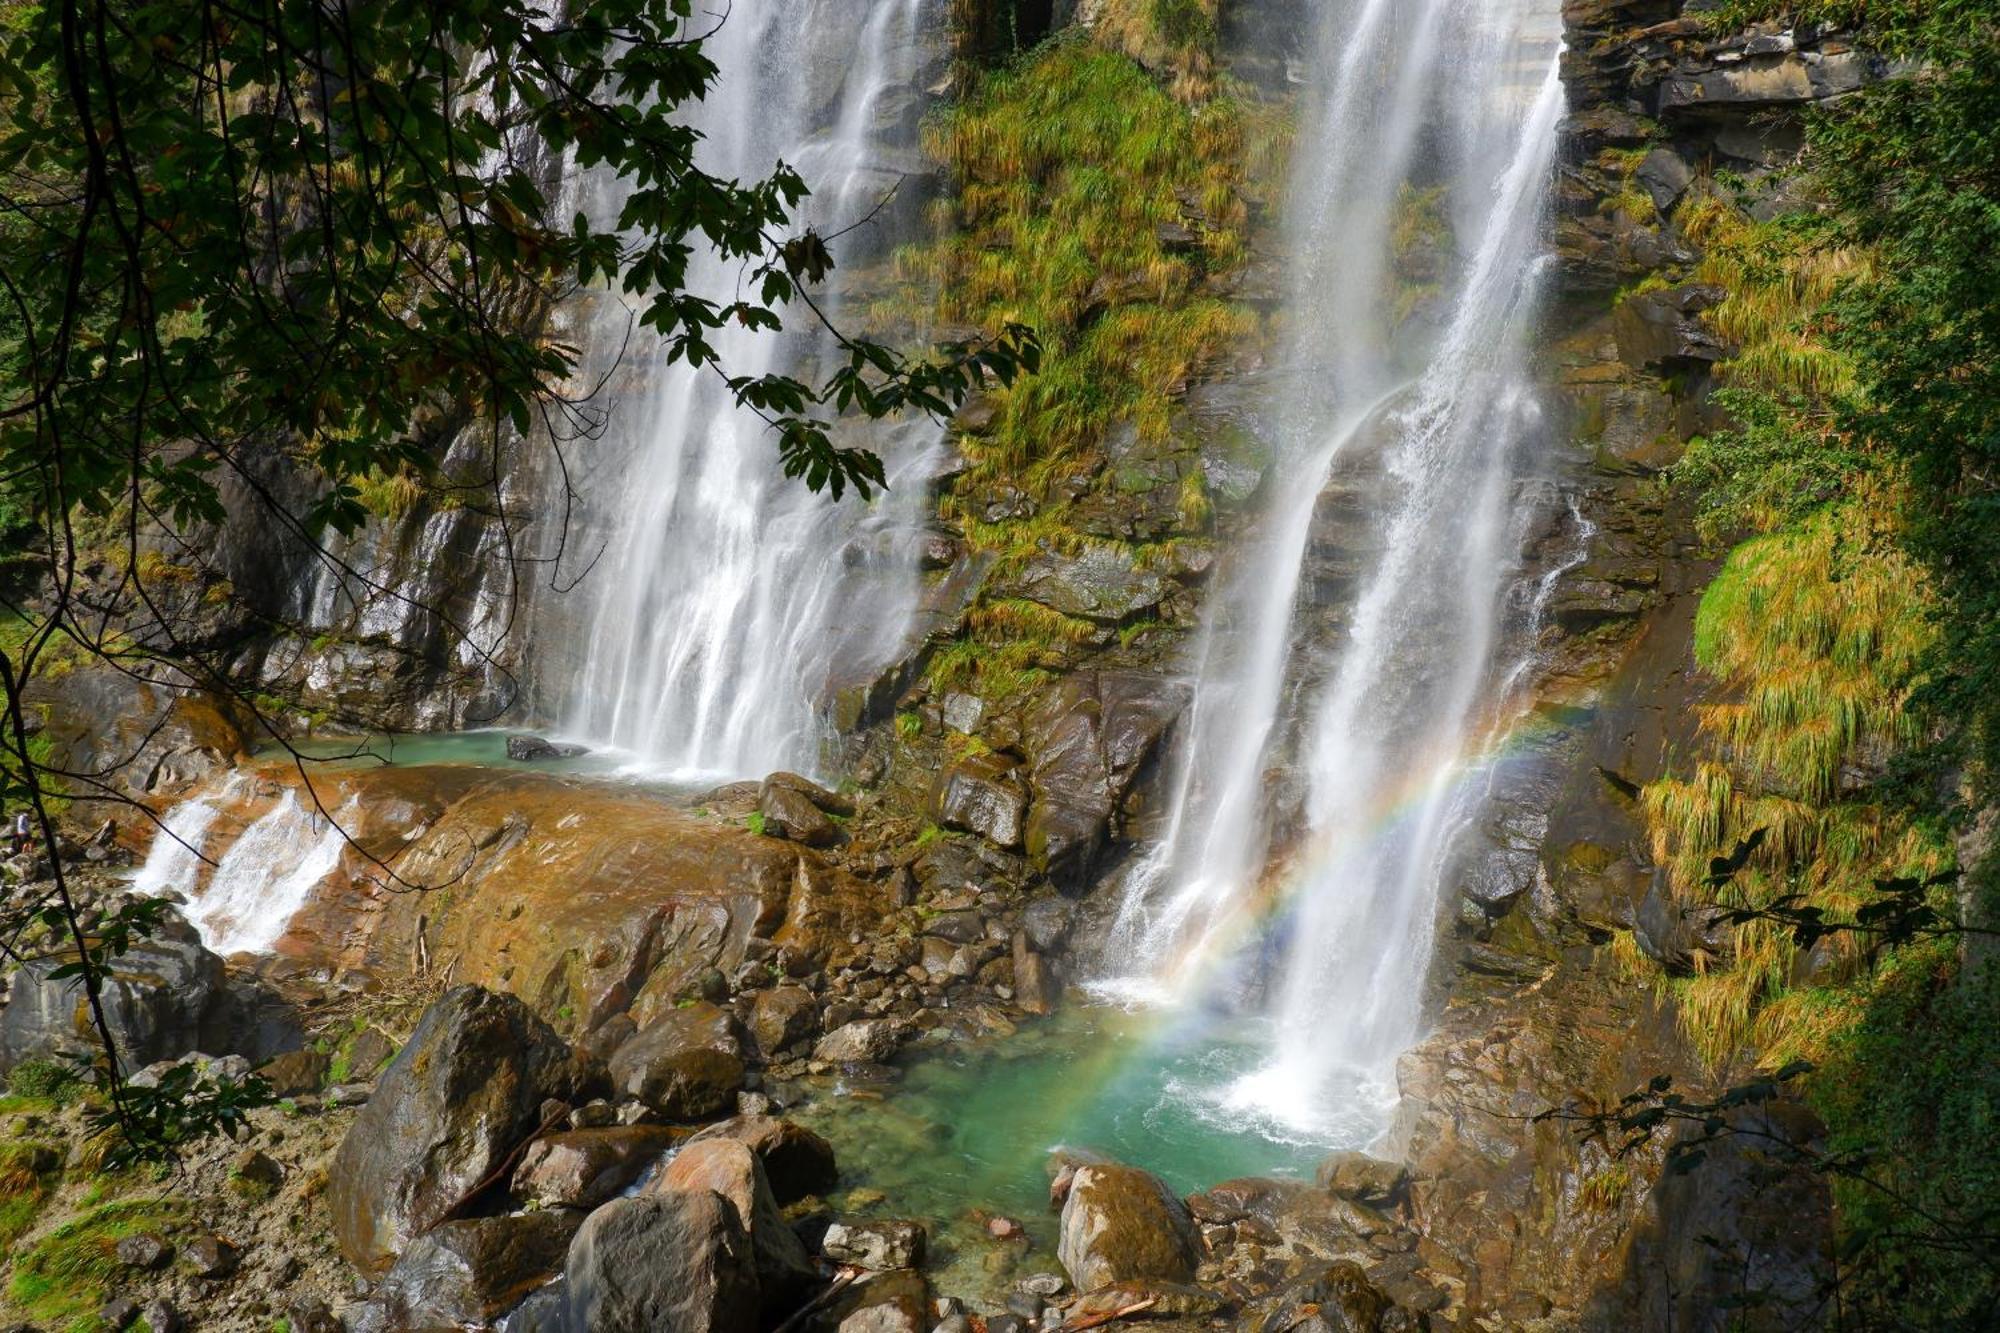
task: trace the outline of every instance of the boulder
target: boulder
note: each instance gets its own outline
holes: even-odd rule
[[[1242,1326],[1258,1333],[1285,1333],[1291,1329],[1305,1333],[1377,1333],[1393,1303],[1370,1282],[1366,1272],[1355,1262],[1342,1260],[1298,1279],[1253,1310]]]
[[[1043,954],[1052,954],[1061,947],[1068,936],[1073,910],[1068,900],[1056,895],[1044,895],[1033,900],[1022,910],[1021,926],[1032,949]]]
[[[1088,1292],[1115,1282],[1146,1280],[1191,1282],[1195,1271],[1193,1225],[1185,1206],[1157,1177],[1137,1168],[1115,1164],[1089,1164],[1076,1167],[1062,1208],[1058,1255],[1079,1291]]]
[[[1161,573],[1141,566],[1132,554],[1122,545],[1094,544],[1073,557],[1047,551],[1029,561],[1009,590],[1014,594],[1066,615],[1118,625],[1158,605],[1167,596],[1171,585]]]
[[[412,1241],[348,1324],[353,1333],[392,1333],[396,1330],[487,1326],[560,1271],[582,1216],[561,1208],[442,1223]]]
[[[272,1095],[281,1098],[288,1098],[319,1091],[325,1080],[331,1064],[330,1057],[323,1052],[304,1049],[281,1054],[257,1068],[256,1073],[270,1084]]]
[[[832,1308],[828,1322],[838,1333],[924,1333],[935,1324],[927,1284],[922,1274],[907,1268],[875,1274],[853,1285]]]
[[[817,1043],[813,1052],[813,1059],[835,1063],[881,1063],[894,1053],[898,1045],[898,1031],[895,1022],[885,1019],[869,1019],[849,1022],[830,1032]]]
[[[1613,315],[1613,326],[1621,359],[1629,366],[1672,369],[1692,365],[1707,365],[1729,356],[1732,350],[1700,321],[1701,313],[1721,302],[1727,294],[1720,288],[1709,284],[1691,284],[1635,295],[1620,303]]]
[[[986,935],[986,920],[976,909],[962,908],[940,912],[930,919],[926,926],[927,933],[956,945],[970,944],[984,939]]]
[[[826,1230],[821,1247],[826,1257],[835,1262],[875,1271],[919,1267],[925,1258],[927,1235],[921,1223],[904,1220],[882,1220],[833,1224]]]
[[[796,792],[806,797],[816,807],[827,814],[846,818],[855,814],[857,808],[854,801],[799,774],[785,771],[779,771],[768,775],[759,786],[759,792],[780,788]]]
[[[735,1093],[742,1087],[745,1073],[742,1050],[731,1013],[705,1000],[670,1010],[617,1049],[608,1064],[616,1091],[645,1103],[670,1119],[691,1120],[712,1116],[733,1105]]]
[[[568,1298],[568,1328],[574,1333],[751,1333],[758,1325],[759,1289],[751,1242],[732,1204],[713,1192],[692,1190],[619,1198],[592,1212],[570,1245],[564,1272]]]
[[[758,810],[763,819],[763,829],[767,835],[784,838],[808,847],[829,847],[840,841],[840,827],[805,794],[789,786],[773,785],[767,781],[759,793]]]
[[[1339,1196],[1378,1206],[1396,1202],[1408,1193],[1409,1173],[1401,1164],[1372,1157],[1359,1151],[1343,1151],[1329,1156],[1318,1165],[1315,1175],[1317,1185]]]
[[[990,754],[970,757],[951,765],[942,775],[933,796],[934,815],[942,827],[978,834],[1000,847],[1012,849],[1022,846],[1028,797],[1018,777],[1018,764],[1012,759]]]
[[[1064,677],[1028,715],[1025,739],[1029,753],[1031,802],[1025,834],[1026,849],[1036,865],[1065,885],[1077,885],[1087,879],[1134,782],[1166,730],[1186,706],[1187,688],[1156,676],[1133,672],[1084,672]]]
[[[775,1198],[781,1206],[830,1191],[839,1180],[833,1147],[826,1139],[806,1127],[768,1115],[741,1115],[699,1131],[690,1144],[716,1138],[732,1139],[746,1145],[758,1157]]]
[[[583,1079],[580,1068],[560,1038],[515,997],[461,985],[431,1005],[349,1129],[330,1168],[328,1194],[336,1238],[345,1257],[366,1275],[382,1274],[410,1239],[434,1225],[501,1165],[518,1143],[538,1126],[544,1099],[574,1097]]]
[[[168,911],[157,930],[111,962],[101,996],[106,1021],[116,1045],[121,1069],[128,1074],[160,1061],[176,1059],[200,1048],[204,1022],[218,1005],[226,985],[222,960],[202,944],[197,930],[175,911]],[[51,975],[73,958],[59,955],[28,960],[13,973],[5,1007],[0,1010],[0,1073],[27,1059],[55,1058],[95,1051],[99,1045],[80,977]]]
[[[522,762],[540,762],[578,757],[588,753],[588,747],[578,744],[553,742],[538,736],[510,736],[506,743],[506,755],[511,760]]]
[[[593,1208],[616,1196],[646,1171],[674,1142],[675,1132],[657,1125],[612,1126],[549,1133],[530,1143],[513,1173],[510,1189],[518,1201],[550,1207]]]
[[[1054,1012],[1059,992],[1059,985],[1050,964],[1029,946],[1025,932],[1017,931],[1013,936],[1011,961],[1015,1001],[1022,1010],[1030,1014],[1045,1015]]]
[[[817,1028],[821,1003],[811,992],[798,985],[781,985],[757,993],[753,1001],[749,1018],[750,1035],[759,1053],[768,1060],[776,1058],[781,1052],[812,1035]]]
[[[725,1199],[748,1237],[761,1295],[761,1306],[766,1316],[787,1314],[816,1276],[810,1257],[781,1212],[757,1155],[740,1140],[718,1138],[691,1143],[675,1155],[647,1189],[648,1194],[711,1193]]]

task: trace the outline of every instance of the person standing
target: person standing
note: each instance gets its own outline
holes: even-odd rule
[[[17,856],[27,849],[31,841],[30,818],[26,811],[18,811],[15,817],[12,832],[12,854]]]

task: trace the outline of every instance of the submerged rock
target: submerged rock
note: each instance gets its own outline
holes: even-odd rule
[[[328,1196],[337,1241],[344,1256],[365,1274],[381,1273],[412,1238],[434,1225],[495,1171],[518,1143],[539,1124],[544,1099],[573,1097],[581,1082],[581,1071],[562,1040],[514,997],[464,985],[447,993],[424,1012],[412,1037],[385,1072],[341,1144],[329,1172]]]
[[[541,737],[531,736],[510,736],[506,743],[506,754],[509,759],[524,762],[538,762],[578,757],[588,753],[588,747],[578,744],[553,742]]]
[[[897,1024],[884,1018],[849,1022],[829,1033],[816,1044],[813,1054],[815,1059],[832,1063],[880,1063],[894,1053],[898,1045]]]
[[[921,1223],[905,1220],[833,1223],[827,1230],[822,1242],[822,1249],[827,1258],[836,1262],[875,1271],[917,1267],[922,1263],[926,1249],[927,1235]]]
[[[732,1204],[714,1192],[689,1190],[616,1199],[591,1213],[570,1246],[564,1271],[568,1305],[567,1328],[573,1333],[747,1333],[758,1327],[759,1289],[751,1241]]]
[[[1137,1168],[1115,1164],[1088,1164],[1075,1168],[1062,1209],[1058,1255],[1079,1291],[1088,1292],[1115,1282],[1155,1279],[1177,1282],[1192,1281],[1195,1270],[1193,1225],[1185,1206],[1157,1177]]]

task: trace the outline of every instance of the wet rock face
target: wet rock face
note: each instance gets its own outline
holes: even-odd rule
[[[1186,1208],[1157,1177],[1137,1168],[1112,1164],[1092,1164],[1076,1168],[1062,1209],[1058,1255],[1079,1291],[1088,1292],[1115,1282],[1153,1279],[1180,1282],[1192,1280],[1195,1269],[1192,1223]]]
[[[1140,772],[1188,701],[1186,687],[1143,672],[1084,672],[1064,678],[1039,703],[1029,717],[1025,739],[1030,757],[1031,804],[1026,831],[1026,847],[1035,864],[1061,883],[1078,884],[1087,879],[1105,842],[1117,832],[1119,810]]]
[[[348,1326],[356,1333],[390,1333],[404,1329],[484,1326],[508,1311],[562,1268],[571,1239],[583,1218],[564,1208],[443,1223],[413,1241]]]
[[[129,796],[169,797],[224,771],[245,756],[249,748],[242,726],[210,696],[140,681],[112,668],[87,666],[53,678],[40,678],[29,694],[29,703],[46,706],[47,724],[43,732],[53,744],[51,763],[73,772],[104,773]]]
[[[570,1246],[564,1271],[567,1300],[566,1330],[575,1333],[749,1333],[758,1326],[759,1290],[751,1242],[733,1206],[719,1194],[707,1190],[643,1195],[615,1200],[592,1212]]]
[[[222,1001],[225,982],[223,961],[203,946],[195,929],[176,913],[167,914],[161,929],[112,962],[100,999],[125,1072],[190,1053],[201,1047],[204,1023]],[[13,974],[5,1008],[0,1011],[0,1073],[27,1059],[56,1057],[93,1050],[98,1044],[80,977],[51,978],[68,959],[59,956],[27,962]]]
[[[581,1129],[543,1135],[529,1144],[513,1174],[510,1189],[517,1200],[546,1207],[591,1208],[610,1200],[638,1178],[675,1140],[674,1132],[659,1126],[633,1125]]]
[[[328,1200],[341,1252],[365,1274],[382,1273],[413,1238],[436,1223],[500,1166],[509,1152],[538,1125],[544,1099],[574,1097],[583,1076],[565,1044],[516,998],[465,985],[446,994],[426,1011],[408,1043],[386,1070],[344,1140],[329,1172]]]
[[[670,1010],[623,1045],[611,1057],[609,1064],[613,1086],[622,1094],[637,1099],[673,1120],[694,1120],[713,1115],[732,1104],[736,1092],[743,1086],[745,1071],[742,1049],[733,1015],[713,1004],[703,1001]]]
[[[957,762],[942,774],[934,799],[937,822],[945,828],[978,834],[1002,848],[1015,849],[1022,845],[1027,808],[1027,796],[1018,777],[1018,762],[1001,755],[979,755]]]

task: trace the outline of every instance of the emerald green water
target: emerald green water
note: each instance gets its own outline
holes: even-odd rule
[[[1051,1152],[1062,1147],[1152,1169],[1182,1194],[1242,1175],[1306,1176],[1334,1144],[1278,1139],[1211,1097],[1257,1066],[1262,1049],[1251,1031],[1211,1018],[1193,1022],[1107,1008],[1076,1007],[1014,1035],[920,1056],[900,1083],[883,1090],[834,1091],[798,1110],[795,1117],[827,1137],[835,1147],[846,1197],[834,1200],[843,1211],[885,1217],[915,1217],[929,1221],[938,1259],[937,1288],[994,1311],[1015,1277],[1054,1270],[1055,1218],[1048,1208]],[[996,1242],[985,1231],[985,1219],[995,1213],[1020,1221],[1029,1233],[1027,1242]]]

